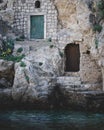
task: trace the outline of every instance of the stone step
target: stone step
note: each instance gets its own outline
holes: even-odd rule
[[[68,85],[66,84],[65,86],[64,84],[61,84],[63,89],[67,91],[79,91],[79,92],[86,92],[86,93],[90,91],[93,92],[95,87],[97,91],[98,90],[98,92],[102,89],[100,89],[100,84],[99,83],[96,83],[96,84],[81,84],[81,83],[80,84],[68,84]],[[94,92],[95,93],[95,92]],[[97,92],[96,93],[97,93]],[[98,94],[97,94],[98,95]],[[101,94],[100,95],[101,95]]]
[[[71,84],[69,85],[63,86],[65,85],[61,86],[62,90],[68,93],[70,93],[70,91],[82,92],[87,90],[86,89],[83,85],[75,85]]]
[[[76,77],[66,76],[60,76],[62,77],[57,77],[57,83],[61,85],[68,86],[70,86],[75,87],[73,85],[77,86],[75,85],[81,85],[81,82],[80,77]]]
[[[85,91],[81,92],[76,92],[84,95],[85,95],[86,98],[92,100],[104,100],[104,91]]]

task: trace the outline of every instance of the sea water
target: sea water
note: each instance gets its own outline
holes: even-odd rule
[[[1,110],[0,113],[0,130],[104,130],[104,113],[97,113],[73,111],[58,110],[54,111],[50,110],[52,111],[46,110],[48,111],[36,110],[4,110],[6,111]]]

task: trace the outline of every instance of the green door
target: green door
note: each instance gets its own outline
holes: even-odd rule
[[[30,25],[31,23],[30,28],[30,38],[33,39],[44,39],[44,16],[42,15],[37,15],[35,16],[31,16],[30,21]]]

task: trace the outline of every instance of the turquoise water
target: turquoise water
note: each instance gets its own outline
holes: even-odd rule
[[[11,110],[12,111],[0,111],[0,130],[104,130],[104,114],[100,113],[87,113],[83,112],[69,111],[65,111],[59,110],[61,111],[44,111],[28,110],[24,111],[24,110],[15,111]]]

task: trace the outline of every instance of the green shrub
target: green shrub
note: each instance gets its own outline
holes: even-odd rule
[[[100,20],[104,19],[104,10],[100,10],[98,13],[99,17],[99,19],[102,19]]]
[[[99,21],[103,20],[104,18],[104,0],[100,0],[97,5],[98,10],[97,13],[98,16],[100,20]]]
[[[100,0],[97,5],[97,6],[99,10],[103,10],[104,8],[104,0]]]
[[[24,69],[24,75],[27,82],[29,84],[30,77],[29,79],[29,77],[26,73]]]
[[[99,43],[97,39],[95,39],[95,47],[98,48],[98,45]]]
[[[53,48],[54,46],[55,45],[50,45],[50,48]]]
[[[20,36],[20,39],[25,39],[25,38],[24,34]]]
[[[19,49],[18,47],[17,53],[21,53],[23,50],[23,48],[21,46]]]
[[[7,39],[9,38],[5,39],[2,39],[2,46],[0,48],[0,58],[6,60],[15,62],[19,62],[26,56],[24,54],[15,56],[13,55],[12,55],[14,47],[14,41],[11,39]],[[16,51],[18,52],[22,52],[23,50],[24,49],[20,48]]]
[[[0,58],[8,61],[19,62],[25,57],[24,53],[23,55],[17,56],[12,55],[2,56]]]
[[[59,54],[62,59],[64,56],[63,52],[59,51]]]
[[[4,39],[2,39],[2,43],[0,47],[0,58],[3,59],[9,59],[9,56],[10,58],[13,52],[14,46],[14,41],[12,39],[6,38]]]
[[[12,54],[14,47],[14,41],[11,39],[2,39],[2,46],[0,48],[0,57],[4,57]]]
[[[100,25],[101,21],[104,20],[104,0],[100,0],[95,2],[93,0],[93,6],[95,9],[95,13],[94,11],[92,15],[91,13],[89,18],[92,19],[90,21],[93,25],[93,31],[95,31],[96,33],[96,31],[100,33],[101,32],[103,27]],[[91,17],[92,16],[94,17]]]
[[[19,38],[16,38],[16,41],[24,41]]]
[[[48,42],[52,42],[52,39],[50,38],[48,38]]]
[[[22,60],[20,63],[20,67],[26,67],[26,65]]]
[[[21,37],[16,38],[16,41],[24,41],[25,37],[24,35],[19,36]]]
[[[96,33],[96,31],[100,33],[102,30],[102,26],[98,24],[97,24],[93,26],[93,31],[95,31]]]
[[[28,83],[29,83],[29,76],[26,75],[25,78]]]

